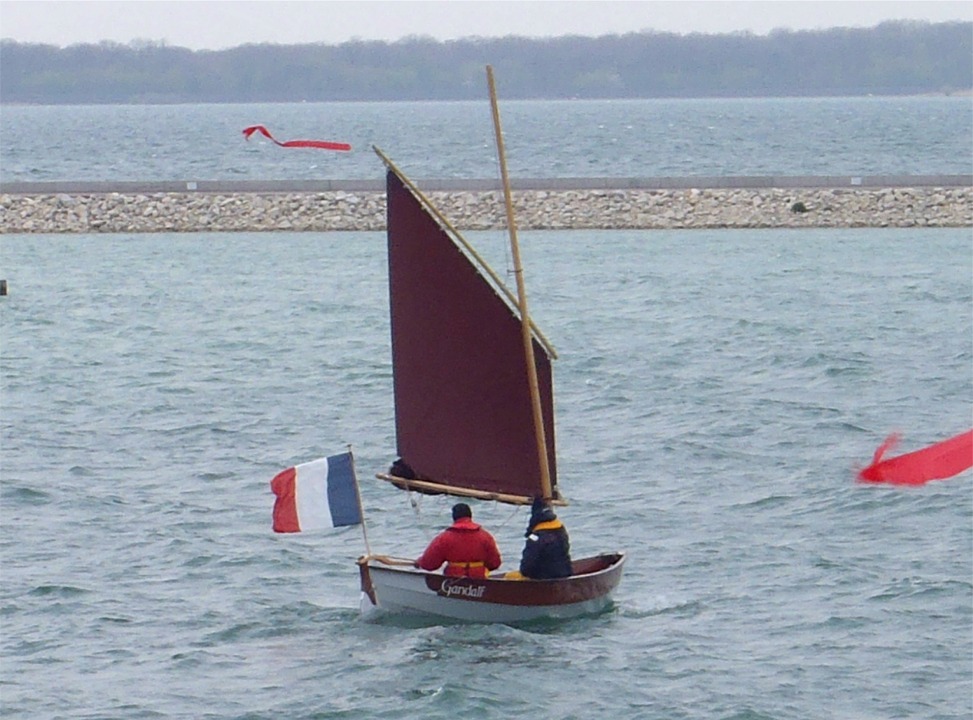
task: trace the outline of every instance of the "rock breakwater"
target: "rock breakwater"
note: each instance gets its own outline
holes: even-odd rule
[[[515,190],[513,199],[520,229],[657,229],[867,227],[973,227],[973,186],[947,187],[833,188],[732,188]],[[106,192],[102,193],[0,194],[0,233],[108,233],[302,231],[379,231],[385,228],[385,196],[380,191],[337,191],[321,192]],[[467,230],[483,230],[504,227],[505,213],[500,191],[429,192],[428,196],[456,228]]]

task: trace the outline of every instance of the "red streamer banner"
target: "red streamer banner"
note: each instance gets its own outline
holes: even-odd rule
[[[923,449],[888,459],[883,459],[884,454],[896,446],[900,438],[897,434],[890,435],[875,452],[872,463],[857,474],[859,482],[884,483],[902,485],[922,485],[932,480],[949,478],[973,467],[973,428],[971,430]]]
[[[321,149],[339,151],[351,151],[351,144],[316,140],[293,140],[281,142],[274,138],[268,130],[263,125],[254,125],[246,128],[242,131],[245,139],[249,140],[254,133],[258,133],[264,136],[279,146],[284,147],[316,148]]]

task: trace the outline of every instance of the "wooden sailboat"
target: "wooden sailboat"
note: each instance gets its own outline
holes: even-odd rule
[[[487,69],[518,293],[515,297],[459,233],[379,149],[375,149],[387,167],[387,213],[391,325],[397,447],[404,471],[377,476],[401,489],[528,505],[536,495],[563,504],[557,484],[551,362],[556,353],[529,319],[492,72]],[[363,614],[379,611],[479,622],[517,622],[551,617],[562,618],[598,612],[611,605],[611,593],[621,580],[624,553],[612,552],[573,561],[572,576],[554,580],[456,578],[415,569],[409,560],[369,554],[359,558]]]

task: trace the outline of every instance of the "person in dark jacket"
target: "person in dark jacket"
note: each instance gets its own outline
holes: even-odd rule
[[[520,573],[525,577],[532,579],[549,579],[567,577],[571,575],[570,543],[568,533],[548,503],[539,497],[534,499],[526,534],[527,538],[520,565]]]
[[[429,571],[436,571],[445,561],[446,565],[444,574],[453,577],[487,578],[489,571],[498,569],[501,564],[502,559],[494,537],[478,524],[473,522],[471,508],[465,503],[457,503],[452,510],[453,524],[435,537],[422,555],[414,561],[414,566]]]

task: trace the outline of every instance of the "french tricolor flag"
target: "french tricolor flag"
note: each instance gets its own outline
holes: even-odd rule
[[[273,531],[280,533],[297,532],[359,524],[362,520],[352,454],[350,452],[301,464],[281,472],[272,479],[271,488],[276,497],[273,513]]]

